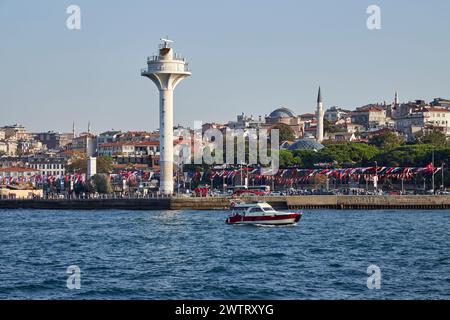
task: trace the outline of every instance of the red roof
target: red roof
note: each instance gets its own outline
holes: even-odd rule
[[[150,168],[150,166],[146,164],[114,164],[113,167],[115,169],[124,169],[128,168],[141,169],[145,169]]]
[[[157,146],[159,145],[159,141],[142,141],[140,142],[117,142],[100,144],[100,147],[111,147],[130,146]]]
[[[75,153],[75,150],[64,150],[57,153],[60,155],[70,155]]]
[[[382,112],[383,110],[383,108],[376,106],[366,106],[364,107],[359,108],[354,112]]]
[[[430,107],[431,108],[426,108],[422,111],[425,112],[440,112],[449,113],[450,111],[450,110],[442,108]]]
[[[138,142],[120,142],[108,143],[100,144],[100,147],[111,147],[130,146],[135,146],[139,147],[146,146],[159,146],[159,141],[142,141]],[[184,142],[177,139],[173,141],[174,145],[176,145]]]

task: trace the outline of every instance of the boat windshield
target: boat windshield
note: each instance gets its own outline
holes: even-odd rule
[[[264,212],[273,212],[275,211],[270,205],[266,205],[261,207],[262,208]]]

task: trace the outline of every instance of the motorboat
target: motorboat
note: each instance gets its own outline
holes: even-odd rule
[[[276,211],[272,206],[264,202],[259,202],[255,203],[244,204],[236,203],[232,203],[230,209],[232,211],[226,221],[227,224],[236,224],[259,225],[293,225],[299,222],[302,216],[302,213],[289,213]]]

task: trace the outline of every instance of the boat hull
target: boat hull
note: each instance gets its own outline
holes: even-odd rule
[[[272,215],[260,216],[243,216],[239,215],[231,216],[226,220],[226,223],[232,225],[244,224],[249,225],[292,225],[297,223],[301,218],[301,214],[295,213],[288,214],[279,214],[271,216]]]

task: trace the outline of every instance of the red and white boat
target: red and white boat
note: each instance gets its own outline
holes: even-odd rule
[[[300,221],[303,213],[289,213],[279,212],[275,210],[268,203],[260,202],[259,203],[245,204],[239,204],[233,203],[230,208],[232,211],[231,215],[227,218],[226,223],[229,224],[239,224],[262,225],[293,225]]]

